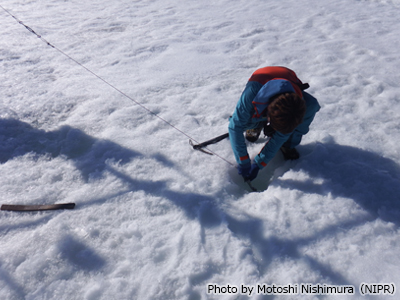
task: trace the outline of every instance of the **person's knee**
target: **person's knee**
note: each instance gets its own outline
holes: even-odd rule
[[[321,108],[319,104],[317,99],[311,95],[305,92],[303,92],[304,99],[306,104],[307,110],[306,114],[310,114],[315,115],[320,109]]]

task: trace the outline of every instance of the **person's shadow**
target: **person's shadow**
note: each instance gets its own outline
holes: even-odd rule
[[[359,206],[370,214],[371,218],[380,218],[385,221],[394,222],[398,227],[400,224],[400,166],[394,161],[369,151],[349,146],[340,145],[333,142],[328,143],[318,143],[299,147],[299,151],[304,154],[303,158],[297,163],[295,163],[294,170],[303,171],[309,175],[309,179],[303,180],[285,179],[281,177],[276,178],[273,182],[274,185],[278,185],[284,188],[294,189],[311,194],[330,195],[334,199],[340,197],[351,199],[355,201]]]
[[[239,237],[250,239],[252,247],[251,253],[255,258],[260,274],[265,274],[272,260],[278,256],[296,260],[301,259],[306,262],[310,268],[316,270],[328,281],[335,284],[359,284],[348,279],[344,273],[334,270],[329,264],[323,263],[299,250],[303,247],[329,236],[334,236],[344,229],[356,228],[377,219],[395,224],[396,228],[400,226],[400,166],[391,159],[383,157],[373,152],[354,147],[341,145],[332,141],[325,143],[316,143],[298,147],[301,157],[298,161],[284,162],[280,152],[266,171],[259,173],[258,183],[265,181],[265,190],[270,186],[278,186],[284,189],[298,190],[306,194],[314,194],[321,195],[321,201],[329,199],[334,201],[339,198],[346,198],[358,205],[360,214],[356,214],[344,220],[337,219],[335,223],[314,232],[311,236],[288,239],[283,238],[278,235],[264,238],[263,225],[264,221],[253,216],[243,220],[227,213],[224,217],[230,230]],[[295,176],[282,176],[289,170],[299,173],[300,179],[291,179]],[[265,299],[274,299],[274,296],[265,296]]]

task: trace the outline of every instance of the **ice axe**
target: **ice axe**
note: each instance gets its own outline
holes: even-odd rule
[[[229,137],[229,133],[225,133],[225,134],[219,136],[204,142],[199,144],[193,144],[193,140],[189,140],[190,145],[192,146],[194,150],[198,150],[204,153],[211,155],[213,155],[214,154],[203,149],[205,147],[209,145],[217,143],[220,141]]]
[[[225,133],[225,134],[219,136],[204,142],[199,144],[193,144],[193,140],[189,140],[190,145],[192,146],[194,150],[198,150],[204,153],[211,155],[213,155],[214,154],[203,149],[205,147],[209,145],[214,144],[229,137],[229,133]],[[257,189],[253,187],[250,180],[246,179],[244,179],[245,181],[253,192],[257,192]]]

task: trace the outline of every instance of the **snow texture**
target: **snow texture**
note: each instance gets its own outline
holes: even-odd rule
[[[0,8],[0,56],[0,204],[42,204],[76,202],[75,210],[28,213],[0,212],[0,299],[82,299],[86,300],[117,299],[166,300],[243,299],[395,299],[389,295],[361,296],[358,289],[361,283],[394,283],[400,290],[400,124],[400,29],[399,24],[400,4],[399,0],[207,1],[142,0],[94,1],[62,0],[36,1],[2,0],[0,5],[58,49],[51,48]],[[184,133],[200,142],[227,132],[228,120],[251,73],[258,67],[281,65],[293,69],[301,79],[312,86],[308,91],[318,99],[322,107],[299,148],[300,160],[285,163],[279,153],[253,183],[260,192],[252,193],[237,174],[232,151],[228,139],[208,147],[220,156],[211,156],[192,150]],[[353,296],[327,295],[207,295],[207,283],[222,285],[301,284],[352,285],[357,288]],[[58,48],[128,96],[123,95],[61,53]],[[248,147],[252,158],[262,148],[265,138]]]

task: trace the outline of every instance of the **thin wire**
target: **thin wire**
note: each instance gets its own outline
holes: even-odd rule
[[[165,123],[190,139],[198,143],[200,143],[186,133],[152,111],[116,87],[103,78],[98,75],[69,55],[60,49],[49,42],[40,35],[35,32],[32,28],[28,26],[7,10],[2,6],[0,4],[0,7],[20,24],[26,28],[30,32],[35,35],[44,42],[44,43],[53,48],[66,57],[81,67],[94,76],[113,89],[145,110]],[[235,165],[211,150],[207,148],[207,150],[219,158],[233,166]]]

